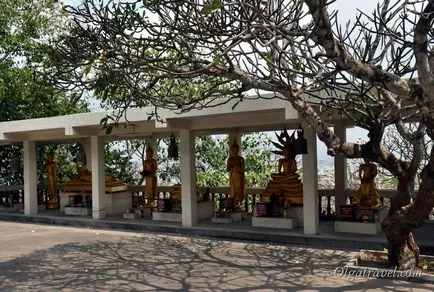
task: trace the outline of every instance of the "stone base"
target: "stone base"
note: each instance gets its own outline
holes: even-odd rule
[[[164,221],[181,222],[182,222],[182,213],[180,212],[152,212],[152,220]],[[206,219],[212,217],[213,213],[213,203],[210,201],[207,201],[203,202],[198,202],[197,205],[197,216],[198,220]],[[151,209],[146,208],[148,209],[144,209],[144,216],[150,216],[151,212]],[[146,213],[149,212],[148,214]]]
[[[198,220],[202,220],[204,219],[211,218],[213,215],[214,211],[213,206],[213,202],[211,201],[205,201],[197,203],[197,212]]]
[[[231,215],[232,222],[240,222],[242,219],[242,213],[240,212],[232,212]]]
[[[213,217],[211,221],[213,223],[220,223],[225,224],[235,222],[239,222],[242,220],[242,216],[241,212],[234,212],[229,215],[231,216],[223,217]]]
[[[371,223],[380,222],[387,216],[388,212],[388,207],[383,206],[376,208],[367,208],[357,207],[353,205],[340,205],[340,210],[339,219],[340,221],[361,222],[367,223],[367,222]]]
[[[353,233],[362,234],[375,235],[381,231],[381,226],[380,222],[375,222],[369,223],[359,222],[339,221],[335,221],[335,232]]]
[[[77,207],[66,207],[64,208],[65,212],[65,215],[80,216],[91,216],[92,214],[92,210],[91,208]]]
[[[380,222],[386,218],[387,217],[389,208],[387,207],[380,207],[377,212],[378,216],[378,218],[379,222]]]
[[[257,217],[261,218],[274,219],[291,219],[292,221],[293,227],[291,228],[299,227],[303,226],[303,206],[293,206],[288,208],[286,212],[286,216],[284,217],[266,217],[258,216],[258,213],[256,209],[257,207],[256,205],[255,208],[253,212],[253,217],[251,218],[257,218]],[[274,228],[271,225],[270,228]],[[281,227],[275,227],[278,228],[283,228]],[[253,224],[252,222],[252,226],[254,226]]]
[[[153,212],[152,215],[152,220],[161,221],[182,222],[182,214],[180,213],[162,212]]]
[[[119,215],[124,213],[128,209],[132,209],[132,192],[127,192],[106,193],[106,199],[105,203],[106,209],[106,215]],[[64,213],[65,207],[69,202],[69,196],[80,195],[84,196],[87,195],[91,195],[90,193],[68,192],[61,192],[59,196],[60,198],[60,211]]]
[[[15,210],[20,211],[24,211],[24,204],[22,203],[16,203],[18,204],[14,204],[13,207]]]
[[[131,212],[133,213],[124,213],[123,216],[124,219],[135,219],[141,217],[135,212]]]
[[[275,228],[286,229],[292,229],[296,227],[296,220],[289,218],[282,218],[262,217],[252,217],[252,226],[255,227]]]
[[[381,230],[381,221],[387,217],[388,211],[388,207],[379,207],[381,208],[372,209],[376,218],[376,222],[371,222],[349,221],[345,221],[339,220],[335,221],[335,232],[355,233],[360,234],[366,234],[373,235],[378,234]]]
[[[22,204],[15,204],[13,205],[8,207],[0,206],[0,211],[13,212],[19,211],[23,211],[23,207]]]
[[[132,193],[130,192],[119,192],[115,193],[110,193],[106,194],[107,201],[106,202],[106,214],[109,215],[114,215],[123,214],[127,209],[131,209],[132,207]]]
[[[299,227],[304,226],[303,211],[303,206],[292,206],[294,207],[289,207],[287,211],[287,219],[292,219],[294,223],[294,227]]]
[[[39,205],[38,206],[38,213],[46,211],[46,209],[47,209],[45,204],[41,204]]]
[[[47,202],[46,203],[46,209],[58,209],[59,207],[59,203],[56,201],[49,201]]]
[[[139,216],[140,217],[151,217],[152,215],[152,208],[145,208],[141,210],[137,210],[135,211]]]
[[[232,222],[232,218],[228,217],[213,217],[211,220],[212,223],[223,224],[233,223]]]

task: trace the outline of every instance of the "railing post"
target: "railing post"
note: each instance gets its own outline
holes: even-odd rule
[[[323,219],[322,216],[322,196],[318,196],[318,213],[320,218]]]

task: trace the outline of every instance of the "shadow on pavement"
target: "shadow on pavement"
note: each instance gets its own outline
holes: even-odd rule
[[[0,262],[0,291],[132,291],[136,290],[153,291],[221,291],[293,291],[309,289],[313,291],[334,291],[338,286],[340,290],[366,290],[377,286],[390,291],[400,291],[411,288],[416,284],[389,280],[363,279],[352,281],[334,276],[333,272],[336,267],[342,266],[355,254],[345,251],[235,242],[161,235],[140,237],[124,237],[120,240],[91,242],[84,244],[72,243],[56,245],[50,248],[36,251],[5,262]]]

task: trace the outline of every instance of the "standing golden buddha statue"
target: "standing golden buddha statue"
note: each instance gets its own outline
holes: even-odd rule
[[[230,149],[230,156],[227,161],[227,171],[230,172],[230,196],[233,201],[234,207],[233,205],[233,210],[237,211],[241,211],[241,205],[245,197],[246,192],[245,181],[245,162],[243,157],[239,154],[240,148],[234,139],[234,142]]]
[[[370,208],[378,207],[380,205],[379,194],[375,187],[374,180],[378,172],[376,165],[370,162],[365,160],[365,162],[359,166],[359,176],[361,183],[357,196],[353,200],[353,204],[357,206],[357,207]]]
[[[141,174],[145,177],[145,197],[152,201],[156,199],[158,199],[157,196],[157,179],[156,175],[157,171],[157,160],[153,158],[153,154],[154,152],[150,145],[148,145],[146,151],[146,158],[143,163],[143,170]],[[148,203],[150,203],[149,200]]]
[[[48,155],[47,153],[47,161],[46,166],[45,168],[47,172],[48,194],[48,200],[46,205],[47,209],[55,209],[59,207],[57,195],[57,166],[55,161],[54,160],[53,154],[49,153]]]

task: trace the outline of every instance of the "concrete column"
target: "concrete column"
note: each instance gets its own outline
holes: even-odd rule
[[[106,216],[105,210],[106,206],[105,181],[105,174],[104,167],[105,169],[104,156],[104,141],[103,137],[97,136],[91,136],[91,153],[92,175],[92,215],[93,219],[104,219]]]
[[[180,149],[181,171],[181,183],[182,187],[181,189],[182,199],[181,197],[182,205],[182,225],[188,227],[197,225],[197,210],[196,187],[196,179],[195,156],[195,137],[193,131],[186,129],[182,129],[180,132]]]
[[[340,155],[339,156],[335,156],[334,161],[335,183],[335,204],[336,216],[339,216],[340,212],[340,205],[344,205],[346,200],[345,194],[347,175],[346,159]],[[334,124],[334,132],[342,141],[346,142],[346,128],[345,123],[341,122],[343,123],[338,123]]]
[[[229,141],[228,139],[229,147],[229,151],[228,155],[230,155],[230,147],[233,145],[234,141],[234,139],[240,148],[240,155],[242,155],[242,148],[241,133],[240,133],[236,131],[232,131],[230,132],[229,133]]]
[[[318,186],[317,171],[318,173],[317,164],[317,142],[316,133],[305,123],[303,123],[304,135],[307,140],[308,154],[303,155],[302,159],[303,183],[303,208],[304,234],[311,234],[309,235],[317,234],[319,222],[318,201]]]
[[[37,214],[38,212],[37,184],[37,172],[36,149],[36,145],[34,141],[23,141],[24,159],[24,165],[23,169],[24,173],[24,215],[30,215]]]
[[[90,170],[92,169],[92,159],[91,146],[91,142],[89,138],[85,138],[87,139],[83,139],[83,140],[81,143],[82,146],[85,154],[86,156],[86,168]]]

